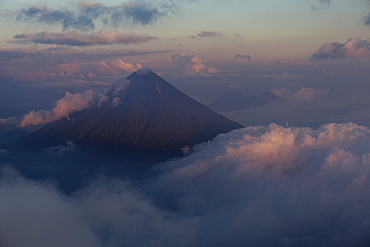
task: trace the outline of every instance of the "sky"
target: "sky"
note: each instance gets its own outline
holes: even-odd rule
[[[124,90],[126,86],[122,78],[139,69],[148,68],[185,93],[205,105],[233,90],[250,98],[268,90],[283,99],[243,110],[221,112],[227,117],[245,126],[194,147],[183,158],[164,162],[152,168],[155,175],[138,179],[103,176],[85,181],[85,185],[72,193],[65,193],[54,180],[32,180],[13,167],[19,161],[26,168],[34,162],[37,167],[59,169],[79,155],[78,145],[70,142],[45,149],[32,159],[0,148],[0,246],[24,247],[37,246],[251,246],[369,246],[370,206],[370,0],[136,0],[78,1],[0,0],[0,135],[16,128],[33,132],[46,124],[67,117],[70,113],[92,107],[105,100],[107,89]]]

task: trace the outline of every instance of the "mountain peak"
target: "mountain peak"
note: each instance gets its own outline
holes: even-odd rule
[[[143,68],[141,69],[140,69],[132,73],[126,77],[126,79],[130,80],[134,79],[138,77],[149,76],[159,76],[156,74],[151,70],[147,68]]]
[[[150,70],[143,69],[133,73],[125,79],[131,82],[127,85],[124,78],[115,84],[109,96],[120,98],[120,104],[113,107],[109,104],[72,113],[69,119],[62,119],[47,125],[42,129],[26,136],[16,145],[37,148],[34,144],[38,143],[41,148],[56,146],[71,141],[80,148],[98,151],[105,151],[137,156],[137,154],[170,157],[181,154],[181,147],[189,146],[212,139],[218,134],[228,132],[242,126],[216,113],[183,93]]]

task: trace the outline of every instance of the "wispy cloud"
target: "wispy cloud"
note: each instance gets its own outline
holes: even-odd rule
[[[198,37],[213,37],[222,36],[222,33],[220,32],[206,31],[202,31],[202,32],[197,34]]]
[[[127,45],[132,44],[137,44],[150,41],[157,38],[156,37],[137,34],[131,33],[125,33],[117,31],[108,31],[102,30],[102,31],[89,34],[81,34],[75,31],[64,33],[59,33],[49,32],[45,31],[40,33],[33,33],[29,34],[25,33],[14,36],[14,40],[10,42],[17,43],[29,43],[54,44],[58,45],[81,46],[106,45],[117,44],[123,44]]]
[[[234,56],[235,59],[245,61],[252,61],[254,60],[252,56],[248,55],[244,55],[238,54]]]
[[[151,25],[163,17],[167,17],[171,14],[177,12],[179,6],[172,1],[163,1],[155,4],[144,1],[131,1],[125,2],[119,5],[108,6],[96,1],[92,2],[83,2],[78,3],[76,10],[70,10],[65,8],[55,9],[50,9],[47,5],[27,7],[20,9],[18,12],[14,13],[18,21],[41,23],[51,25],[61,25],[64,30],[72,29],[83,30],[93,30],[98,26],[117,27],[123,25]]]
[[[327,43],[323,44],[311,57],[313,59],[328,59],[347,58],[361,56],[366,55],[370,55],[370,42],[357,37],[353,37],[348,39],[346,43],[342,44],[337,42]]]
[[[306,88],[302,87],[302,88],[294,92],[288,90],[284,88],[271,90],[273,93],[277,95],[285,101],[304,102],[312,101],[326,94],[327,90],[320,89]]]

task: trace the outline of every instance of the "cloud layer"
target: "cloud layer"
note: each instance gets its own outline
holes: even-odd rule
[[[368,55],[370,55],[370,42],[366,40],[363,40],[357,37],[349,38],[347,42],[343,44],[336,42],[323,44],[311,57],[313,59],[328,59],[347,58]]]
[[[173,1],[165,1],[157,4],[157,5],[144,1],[131,1],[125,2],[119,5],[111,6],[104,5],[103,3],[95,1],[91,2],[86,2],[82,1],[76,6],[75,11],[62,8],[58,9],[50,9],[47,5],[39,6],[25,7],[21,9],[15,14],[18,21],[33,22],[51,25],[61,25],[64,30],[73,29],[85,31],[94,30],[97,26],[116,27],[124,25],[149,25],[154,23],[160,19],[167,16],[171,13],[175,13],[178,7]]]
[[[104,31],[97,32],[90,34],[81,34],[75,31],[64,33],[57,33],[44,31],[40,33],[33,33],[29,34],[25,33],[14,36],[14,40],[10,42],[17,43],[26,43],[33,42],[31,43],[52,44],[60,45],[79,46],[107,45],[116,44],[123,44],[127,45],[132,44],[137,44],[147,42],[154,39],[156,37],[137,34],[129,33],[124,33],[117,31]]]
[[[50,184],[26,180],[7,168],[3,168],[0,180],[0,198],[8,198],[0,201],[2,232],[1,245],[18,247],[29,246],[219,246],[368,246],[370,242],[368,231],[370,224],[370,193],[370,129],[351,123],[325,125],[315,130],[308,128],[285,128],[277,125],[249,127],[218,136],[211,142],[200,144],[185,158],[165,163],[156,168],[160,175],[134,184],[129,182],[106,178],[96,180],[89,186],[69,196],[63,194]]]

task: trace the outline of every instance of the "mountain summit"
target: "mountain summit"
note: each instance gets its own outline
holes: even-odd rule
[[[225,133],[242,126],[218,114],[181,92],[150,70],[139,70],[122,79],[112,86],[106,93],[108,100],[94,107],[70,114],[69,118],[59,120],[47,125],[43,128],[24,137],[11,145],[16,146],[39,148],[53,147],[71,141],[79,148],[97,151],[105,151],[126,154],[160,155],[166,157],[174,156],[181,153],[181,148],[209,140],[221,133]]]

